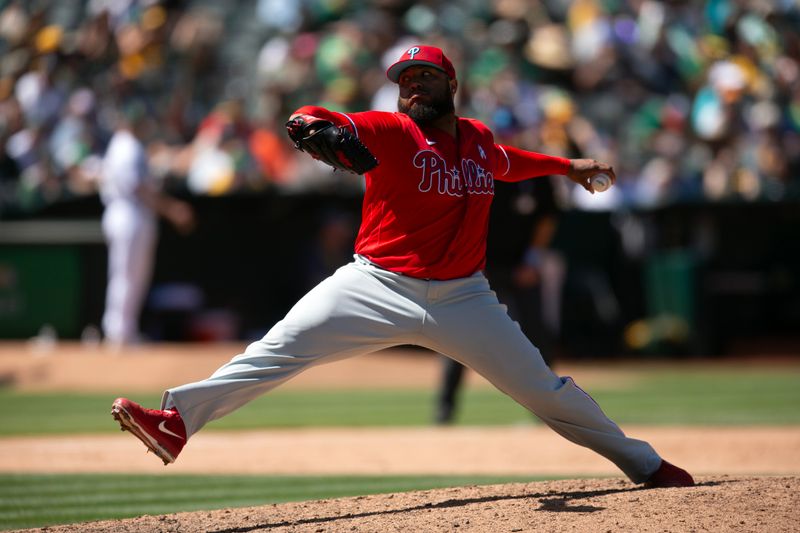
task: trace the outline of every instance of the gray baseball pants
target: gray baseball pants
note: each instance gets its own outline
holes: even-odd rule
[[[222,417],[283,383],[312,366],[405,344],[419,345],[455,359],[474,370],[530,411],[566,439],[591,449],[612,461],[635,483],[645,482],[660,465],[661,458],[648,443],[628,437],[572,379],[555,375],[544,362],[538,350],[512,321],[481,272],[466,278],[443,281],[416,279],[384,270],[357,256],[355,261],[342,267],[308,293],[260,340],[253,343],[207,379],[170,389],[164,393],[162,408],[177,408],[186,426],[187,437],[197,432],[208,422]]]

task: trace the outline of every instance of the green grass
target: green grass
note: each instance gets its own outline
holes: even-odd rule
[[[610,417],[620,424],[779,425],[800,424],[800,370],[796,367],[780,369],[725,370],[721,367],[697,370],[687,366],[687,372],[656,370],[642,371],[624,385],[607,388],[595,386],[588,390]],[[260,398],[222,419],[209,424],[208,430],[252,429],[276,427],[395,426],[416,426],[429,424],[433,414],[434,390],[307,391],[277,390]],[[105,432],[115,429],[109,414],[114,395],[86,394],[24,393],[0,389],[0,436]],[[532,417],[511,399],[493,389],[467,388],[462,391],[458,423],[468,425],[502,425],[532,423]],[[160,395],[132,397],[147,406],[158,407]]]
[[[787,425],[800,424],[800,373],[797,369],[778,371],[723,371],[719,370],[695,373],[665,372],[655,376],[649,376],[629,389],[611,390],[598,390],[593,396],[613,420],[617,418],[620,423],[637,424],[741,425]]]
[[[389,493],[478,484],[489,484],[539,480],[545,478],[488,476],[421,477],[417,476],[321,476],[296,477],[274,476],[142,475],[116,474],[83,474],[79,475],[0,475],[0,529],[14,529],[106,519],[165,514],[186,511],[255,506],[288,501],[301,501],[368,494]]]

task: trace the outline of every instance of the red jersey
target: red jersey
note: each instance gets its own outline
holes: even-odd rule
[[[379,161],[379,165],[365,175],[366,185],[362,209],[362,219],[354,251],[385,269],[417,278],[445,280],[469,276],[484,268],[489,215],[494,192],[494,180],[515,181],[551,174],[565,174],[569,168],[569,160],[495,144],[492,132],[478,120],[457,118],[457,138],[435,127],[421,127],[405,114],[374,111],[344,114],[306,105],[295,112],[329,120],[341,127],[347,127],[366,145]]]

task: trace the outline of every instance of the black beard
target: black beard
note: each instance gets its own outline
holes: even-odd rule
[[[454,112],[454,101],[450,98],[435,99],[431,104],[417,104],[412,107],[398,99],[398,111],[407,115],[418,124],[423,125],[429,124],[450,113]]]

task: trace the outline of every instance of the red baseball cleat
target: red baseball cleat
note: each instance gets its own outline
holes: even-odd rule
[[[689,473],[682,469],[673,465],[663,459],[659,467],[643,485],[647,488],[686,487],[695,485],[695,483],[692,477]]]
[[[148,449],[154,453],[163,460],[165,465],[174,462],[186,443],[186,434],[185,427],[179,413],[175,410],[159,410],[147,409],[132,401],[125,398],[118,398],[113,402],[111,414],[120,424],[122,431],[128,430],[146,445]]]

